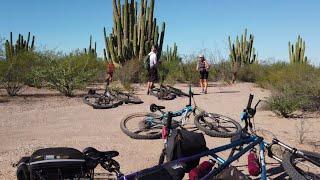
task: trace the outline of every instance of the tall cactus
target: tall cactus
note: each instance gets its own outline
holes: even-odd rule
[[[239,68],[243,65],[251,64],[255,62],[257,58],[257,54],[255,53],[255,49],[253,46],[254,41],[254,37],[251,33],[248,40],[247,38],[247,29],[245,29],[245,30],[239,41],[239,37],[237,36],[236,40],[232,44],[230,36],[228,37],[230,54],[229,55],[231,61],[233,77],[232,75],[232,82],[234,83],[236,80],[237,75]]]
[[[6,58],[7,60],[11,60],[14,56],[21,52],[26,51],[33,51],[34,49],[35,40],[35,36],[32,36],[32,40],[30,44],[31,33],[29,31],[27,39],[24,39],[23,35],[19,34],[18,38],[15,44],[13,42],[13,36],[11,31],[10,34],[10,39],[5,41],[5,48]]]
[[[158,58],[160,58],[162,49],[165,32],[165,24],[163,21],[161,33],[159,35],[159,28],[157,25],[156,18],[154,18],[154,8],[155,0],[150,0],[150,3],[148,7],[148,0],[140,0],[140,9],[138,13],[138,5],[135,0],[127,1],[129,0],[124,0],[124,4],[120,4],[120,0],[113,0],[113,28],[111,33],[107,37],[106,29],[104,28],[105,49],[106,53],[104,53],[107,59],[111,59],[115,65],[122,65],[128,60],[137,58],[141,59],[147,54],[153,44],[158,45]]]
[[[84,52],[88,54],[93,55],[95,57],[97,57],[97,52],[96,54],[97,45],[95,41],[94,46],[93,48],[92,45],[92,37],[90,34],[90,38],[88,50],[87,48],[84,48]]]
[[[291,63],[306,63],[307,61],[307,56],[305,56],[305,43],[299,35],[296,43],[295,46],[290,42],[288,43],[289,51],[289,58]]]
[[[178,56],[177,49],[178,51],[176,43],[174,43],[173,48],[172,48],[167,45],[167,49],[164,53],[165,60],[168,61],[180,60],[180,57]]]

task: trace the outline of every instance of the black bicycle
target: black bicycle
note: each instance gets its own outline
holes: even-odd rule
[[[167,87],[161,84],[160,84],[159,88],[155,87],[151,88],[149,93],[151,94],[149,95],[152,95],[156,97],[160,100],[172,100],[176,98],[176,95],[170,91],[169,91]]]
[[[139,98],[129,93],[125,93],[117,90],[111,90],[111,89],[107,87],[102,95],[98,93],[94,90],[89,90],[88,94],[83,97],[83,102],[91,106],[96,109],[105,109],[118,107],[118,106],[123,104],[123,103],[127,104],[131,103],[132,104],[140,104],[144,102]]]

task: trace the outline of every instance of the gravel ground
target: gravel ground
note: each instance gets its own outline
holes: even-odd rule
[[[0,90],[0,179],[15,179],[15,169],[11,165],[17,162],[21,156],[29,155],[38,148],[67,146],[76,148],[81,150],[88,146],[91,146],[101,150],[119,150],[120,156],[116,158],[121,163],[121,170],[125,173],[133,172],[156,164],[163,145],[162,140],[134,140],[125,135],[120,129],[119,125],[122,118],[131,113],[148,111],[151,103],[162,105],[173,111],[181,108],[187,104],[187,98],[178,98],[172,101],[159,101],[155,97],[146,95],[146,90],[144,87],[137,85],[139,90],[137,94],[145,103],[138,105],[124,105],[117,108],[105,110],[96,110],[83,103],[81,96],[84,92],[78,92],[79,97],[69,98],[60,95],[56,92],[43,89],[26,88],[21,96],[17,97],[7,97],[4,90]],[[258,88],[253,84],[247,83],[241,83],[234,85],[225,85],[213,83],[209,88],[208,94],[204,95],[195,96],[196,101],[198,106],[210,112],[214,112],[222,114],[238,120],[239,114],[246,105],[249,93],[255,94],[255,100],[260,99],[264,99],[269,96],[269,91]],[[297,126],[300,119],[286,119],[275,116],[271,111],[259,110],[256,116],[255,121],[256,127],[270,131],[280,139],[293,146],[311,151],[319,152],[320,123],[319,118],[311,117],[306,119],[306,124],[307,130],[305,144],[298,144]],[[281,167],[271,159],[266,158],[268,165],[270,178],[275,179],[283,179]],[[228,143],[230,139],[215,138],[206,136],[206,139],[208,147],[214,147]],[[246,172],[246,156],[233,164]],[[184,84],[178,84],[177,87],[187,91],[188,87]],[[194,91],[199,92],[199,88],[195,86]],[[227,152],[220,155],[227,157]]]

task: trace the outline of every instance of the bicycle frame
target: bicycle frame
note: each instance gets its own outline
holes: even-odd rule
[[[127,175],[123,175],[120,177],[118,177],[118,179],[123,180],[131,180],[135,179],[136,176],[144,172],[150,172],[158,168],[162,168],[165,166],[169,166],[173,167],[180,164],[181,163],[186,162],[200,158],[206,156],[210,156],[217,160],[219,164],[220,164],[218,168],[214,169],[202,179],[207,179],[211,176],[217,175],[218,174],[225,168],[244,154],[249,151],[254,147],[259,144],[263,147],[260,148],[260,154],[263,155],[264,153],[264,145],[263,138],[256,136],[250,136],[246,138],[226,145],[225,145],[214,148],[199,154],[194,155],[189,157],[185,157],[177,160],[165,163],[166,164],[159,165],[149,168]],[[247,145],[245,148],[226,160],[225,160],[216,154],[217,153],[236,147],[245,145],[246,143]],[[266,172],[265,163],[263,162],[262,164],[264,167],[262,171],[261,178],[264,180],[266,179]]]

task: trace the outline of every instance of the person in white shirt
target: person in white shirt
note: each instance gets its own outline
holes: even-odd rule
[[[147,94],[149,94],[151,88],[153,88],[154,84],[154,83],[157,79],[158,75],[157,74],[157,62],[158,64],[157,55],[157,46],[155,45],[153,45],[150,53],[148,54],[149,56],[150,64],[149,62],[150,67],[148,71],[148,87]]]

